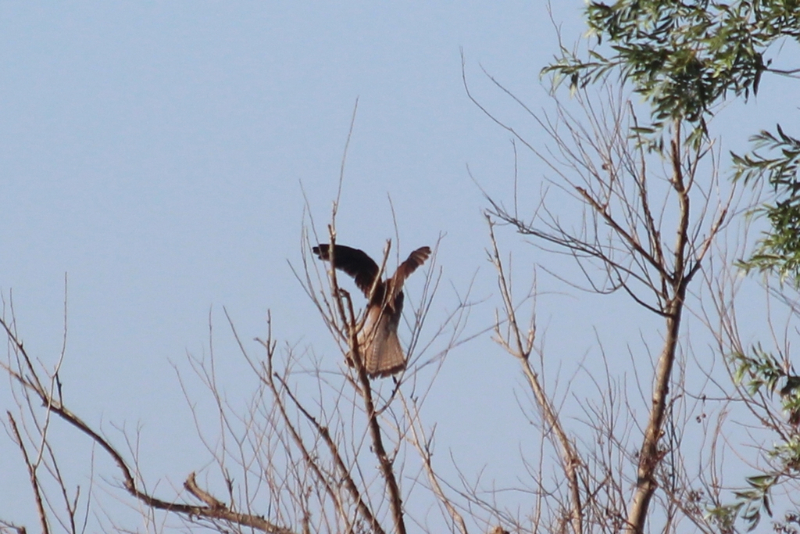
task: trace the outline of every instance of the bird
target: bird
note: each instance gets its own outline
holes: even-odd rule
[[[378,279],[380,273],[377,263],[362,250],[342,245],[334,245],[332,260],[329,244],[320,244],[311,250],[321,260],[332,261],[334,267],[343,271],[354,278],[356,285],[368,299],[365,323],[357,338],[358,347],[366,374],[372,378],[390,376],[406,368],[406,356],[401,346],[397,333],[404,301],[403,284],[408,277],[427,260],[432,250],[426,246],[414,250],[405,261],[399,265],[393,276],[385,280]],[[348,364],[353,365],[352,352],[347,357]]]

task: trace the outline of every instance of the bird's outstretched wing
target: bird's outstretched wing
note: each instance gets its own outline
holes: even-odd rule
[[[391,295],[388,301],[392,302],[402,289],[405,280],[420,266],[427,260],[431,253],[431,249],[426,246],[413,251],[409,256],[397,269],[391,280]]]
[[[335,245],[333,257],[334,266],[353,277],[357,286],[368,297],[379,271],[379,267],[374,260],[361,250],[342,245]],[[323,260],[330,260],[330,244],[321,244],[312,248],[313,253]]]

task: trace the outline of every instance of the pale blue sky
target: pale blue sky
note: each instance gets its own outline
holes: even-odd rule
[[[474,276],[477,306],[467,330],[475,333],[490,324],[497,302],[494,275],[484,256],[489,241],[481,211],[487,206],[466,168],[492,193],[510,199],[513,158],[508,134],[495,126],[468,100],[461,81],[461,49],[477,95],[503,116],[516,120],[521,114],[483,78],[481,66],[537,109],[549,106],[538,72],[557,52],[555,33],[544,2],[269,2],[3,2],[0,6],[0,288],[7,299],[12,287],[19,328],[29,352],[46,362],[54,362],[61,344],[64,274],[69,278],[69,338],[63,375],[65,398],[83,417],[113,433],[113,426],[141,427],[147,477],[178,482],[203,463],[203,450],[193,453],[192,426],[171,362],[185,369],[185,354],[208,351],[208,314],[212,310],[227,385],[235,390],[237,373],[246,373],[220,312],[225,305],[245,341],[264,334],[266,311],[272,309],[277,337],[293,345],[312,346],[319,357],[341,358],[286,262],[299,265],[305,190],[316,221],[325,224],[336,192],[340,164],[354,103],[359,104],[347,165],[338,226],[340,241],[378,255],[386,238],[395,238],[388,196],[396,208],[402,255],[445,234],[438,261],[445,280],[431,320],[441,321]],[[430,422],[438,422],[442,461],[481,450],[486,453],[465,463],[470,474],[489,462],[489,474],[513,482],[519,461],[505,461],[536,436],[518,412],[519,380],[515,364],[484,336],[451,354],[429,402]],[[590,325],[611,321],[615,304],[577,293],[544,275],[541,318],[568,381],[595,340]],[[23,475],[19,485],[0,483],[0,518],[24,521],[16,512],[17,499],[30,504]],[[583,34],[579,0],[559,5],[554,15],[568,43]],[[520,276],[527,280],[542,254],[506,232],[504,242],[515,250]],[[523,154],[529,206],[534,206],[544,166]],[[19,465],[7,442],[0,446],[0,472]],[[520,125],[535,143],[545,141],[530,121]],[[737,143],[757,129],[748,123]],[[6,407],[8,386],[1,386],[0,398]],[[770,126],[761,98],[760,119]],[[412,294],[422,279],[409,281]],[[107,481],[117,477],[108,464]]]

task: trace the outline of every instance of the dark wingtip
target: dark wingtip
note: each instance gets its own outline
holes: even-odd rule
[[[412,253],[412,256],[421,264],[425,262],[431,255],[431,250],[429,246],[425,246],[419,248]]]
[[[321,259],[328,259],[328,254],[329,244],[321,244],[312,248],[312,252],[317,255]]]

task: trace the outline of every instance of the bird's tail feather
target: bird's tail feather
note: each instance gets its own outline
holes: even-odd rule
[[[366,372],[371,377],[385,377],[396,373],[404,369],[406,365],[406,357],[402,349],[396,330],[389,328],[370,328],[366,335],[359,336],[359,351],[363,359]],[[353,366],[353,353],[348,353],[346,358],[347,364]]]
[[[405,368],[406,362],[406,358],[401,346],[396,332],[389,331],[383,336],[378,336],[364,347],[365,361],[366,372],[371,376],[387,376],[395,373]]]

